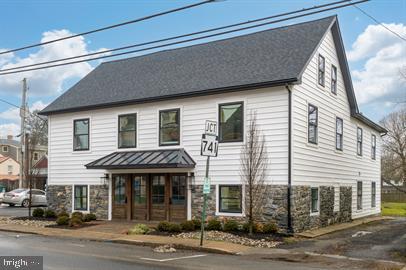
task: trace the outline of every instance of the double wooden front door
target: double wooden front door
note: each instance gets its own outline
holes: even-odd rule
[[[186,220],[187,198],[187,181],[186,174],[118,174],[113,176],[113,218],[118,219],[130,219],[143,221],[148,220],[159,221],[163,220],[178,221]]]

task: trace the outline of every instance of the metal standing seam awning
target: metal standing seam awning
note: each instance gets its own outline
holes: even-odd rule
[[[181,148],[181,149],[146,150],[140,151],[132,151],[114,152],[110,154],[85,165],[86,169],[139,169],[162,168],[194,168],[196,164],[195,162],[185,150]]]

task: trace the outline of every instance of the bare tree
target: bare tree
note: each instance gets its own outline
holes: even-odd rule
[[[402,109],[392,113],[387,116],[381,121],[381,125],[387,129],[388,131],[387,135],[383,137],[382,162],[382,178],[385,180],[397,180],[403,182],[403,186],[406,187],[406,109]]]
[[[254,222],[258,220],[262,216],[264,209],[266,189],[264,183],[266,176],[268,161],[265,136],[263,136],[258,128],[256,112],[250,112],[250,119],[247,134],[247,139],[241,151],[240,159],[241,165],[241,170],[240,174],[245,186],[245,195],[246,214],[249,227],[249,234],[253,233]]]

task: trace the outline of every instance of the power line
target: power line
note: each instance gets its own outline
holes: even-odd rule
[[[2,72],[43,65],[48,64],[80,58],[87,57],[95,55],[104,54],[112,52],[117,51],[158,43],[186,37],[203,34],[206,33],[225,29],[252,23],[262,21],[294,14],[321,8],[338,4],[353,1],[351,0],[343,0],[321,5],[319,5],[308,8],[305,8],[293,11],[261,18],[238,23],[228,25],[209,29],[199,31],[187,34],[180,35],[147,42],[136,44],[134,44],[122,47],[100,51],[92,53],[86,54],[70,57],[59,59],[42,62],[28,65],[14,67],[0,70]]]
[[[71,39],[77,37],[91,34],[119,27],[130,24],[132,24],[143,21],[153,18],[161,16],[180,11],[188,9],[195,7],[215,1],[216,0],[208,0],[189,5],[158,13],[139,18],[133,20],[127,21],[120,23],[92,30],[69,36],[56,39],[48,41],[30,45],[25,46],[14,49],[9,50],[0,52],[0,55],[23,50],[44,45],[64,40]]]
[[[406,38],[402,36],[398,33],[392,30],[381,22],[379,21],[371,15],[369,14],[364,10],[354,4],[353,6],[365,15],[371,19],[375,22],[383,27],[387,30],[401,39],[401,40],[406,41]]]
[[[37,114],[35,114],[31,112],[28,110],[23,109],[19,106],[8,101],[4,99],[0,98],[0,102],[6,103],[7,104],[11,106],[16,108],[21,109],[26,112],[33,116],[37,117],[42,120],[42,121],[47,122],[47,120],[42,118],[42,117]]]
[[[245,27],[235,29],[209,35],[179,41],[145,48],[141,49],[135,50],[114,54],[96,57],[88,59],[80,60],[64,63],[57,64],[34,68],[24,69],[15,71],[7,72],[0,73],[0,76],[3,75],[19,73],[56,67],[97,60],[107,58],[115,57],[128,54],[144,51],[165,47],[184,43],[217,36],[246,30],[263,26],[284,21],[290,20],[298,18],[312,15],[324,12],[357,4],[369,1],[371,0],[361,0],[356,2],[352,3],[345,4],[333,7],[319,10],[303,14],[292,16],[285,18],[268,22],[263,23]]]

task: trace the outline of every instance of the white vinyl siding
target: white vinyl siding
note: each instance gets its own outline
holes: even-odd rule
[[[105,170],[87,170],[84,165],[115,151],[128,151],[128,149],[117,149],[117,123],[119,115],[137,112],[137,150],[177,148],[184,148],[191,156],[197,164],[194,170],[196,183],[203,182],[205,171],[206,158],[200,155],[201,134],[203,133],[206,120],[217,120],[219,104],[244,101],[244,124],[246,128],[249,112],[254,109],[257,113],[257,122],[266,138],[270,161],[268,167],[267,182],[273,184],[287,184],[288,166],[288,93],[285,87],[276,87],[215,95],[188,98],[184,99],[110,108],[80,112],[50,115],[49,120],[50,124],[49,139],[49,185],[66,184],[101,184]],[[240,175],[240,153],[243,142],[219,144],[218,156],[210,160],[210,172],[213,184],[241,184]],[[180,126],[181,133],[180,140],[180,145],[159,147],[159,110],[180,108],[181,119]],[[90,151],[80,152],[72,151],[73,119],[90,118]]]
[[[293,97],[292,111],[293,121],[292,126],[293,130],[292,185],[331,186],[339,182],[341,187],[351,186],[353,195],[352,210],[352,217],[356,218],[380,212],[380,185],[376,185],[376,207],[371,209],[371,195],[370,184],[373,180],[378,183],[380,178],[380,150],[381,140],[378,133],[356,119],[350,116],[350,109],[342,75],[331,32],[328,32],[321,44],[313,56],[303,74],[302,83],[293,87],[292,93]],[[337,95],[332,94],[330,89],[324,91],[317,86],[318,78],[318,57],[319,53],[325,57],[325,66],[337,66]],[[307,115],[309,103],[317,106],[319,111],[318,124],[318,145],[313,145],[307,142]],[[367,157],[371,156],[371,147],[363,147],[363,157],[356,156],[357,150],[356,137],[357,127],[361,127],[365,134],[376,134],[376,160]],[[336,150],[336,117],[343,119],[343,151]],[[356,211],[356,181],[363,181],[364,192],[363,190],[364,203],[362,211]],[[371,136],[364,136],[363,145],[371,145]],[[326,69],[326,82],[330,81],[330,69]]]

